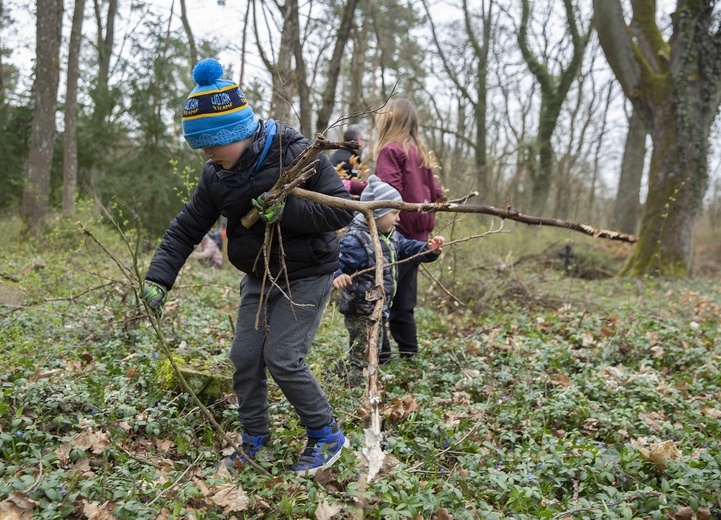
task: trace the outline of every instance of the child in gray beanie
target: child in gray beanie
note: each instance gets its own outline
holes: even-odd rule
[[[350,374],[349,383],[352,387],[361,383],[363,369],[368,363],[364,350],[369,322],[369,318],[375,303],[366,300],[364,295],[376,285],[374,269],[352,277],[355,272],[375,267],[375,257],[370,229],[363,214],[357,213],[340,241],[340,268],[336,271],[333,286],[341,291],[340,312],[344,315],[346,327],[349,333],[349,356]],[[390,302],[394,294],[397,280],[397,261],[414,257],[412,262],[432,262],[439,257],[444,241],[443,236],[435,236],[428,242],[408,239],[395,229],[400,217],[400,210],[381,208],[373,211],[384,259],[383,284],[385,294],[381,348],[379,354],[379,361],[386,364],[390,358],[390,344],[387,331],[387,322]],[[373,175],[368,178],[368,184],[361,195],[361,202],[384,201],[402,201],[400,194],[395,188]]]

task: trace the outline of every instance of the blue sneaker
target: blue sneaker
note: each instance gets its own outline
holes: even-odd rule
[[[249,436],[246,432],[242,432],[242,441],[241,448],[246,455],[251,459],[254,459],[261,447],[266,446],[270,439],[270,434],[255,436]],[[238,467],[237,464],[245,464],[246,461],[243,455],[239,455],[235,450],[231,454],[224,458],[222,463],[230,471],[234,470]]]
[[[328,468],[339,459],[343,448],[348,448],[350,444],[349,441],[340,430],[335,420],[330,424],[318,430],[307,428],[308,441],[306,446],[297,463],[293,465],[291,469],[297,474],[302,475],[314,475],[318,470]]]

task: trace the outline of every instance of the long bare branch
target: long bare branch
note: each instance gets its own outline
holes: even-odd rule
[[[355,211],[361,211],[368,209],[390,208],[410,212],[419,213],[442,212],[486,214],[531,225],[559,227],[580,232],[595,238],[603,238],[632,243],[637,242],[640,238],[634,235],[611,230],[599,229],[589,225],[566,220],[528,215],[519,212],[511,208],[504,209],[486,205],[457,204],[448,202],[432,203],[410,203],[399,201],[382,201],[364,202],[342,199],[298,188],[294,188],[290,193],[296,197],[334,207]]]

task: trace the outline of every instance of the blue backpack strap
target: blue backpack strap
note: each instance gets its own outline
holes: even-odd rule
[[[277,132],[277,125],[275,121],[270,118],[266,123],[266,138],[265,145],[252,172],[256,173],[264,161],[268,153],[271,146],[273,140]]]

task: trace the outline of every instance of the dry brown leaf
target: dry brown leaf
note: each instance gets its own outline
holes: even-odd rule
[[[315,514],[315,518],[318,520],[330,520],[336,515],[343,510],[343,505],[337,504],[329,505],[327,500],[323,499],[320,503],[316,509]]]
[[[583,347],[587,347],[592,345],[596,343],[596,341],[592,334],[588,331],[586,331],[582,336],[582,345]]]
[[[219,486],[213,488],[214,494],[210,497],[211,501],[217,505],[222,507],[227,511],[231,511],[236,512],[246,510],[249,504],[249,499],[240,485],[230,483]]]
[[[389,419],[395,420],[398,419],[406,419],[413,412],[419,409],[419,406],[412,395],[407,395],[402,398],[395,398],[391,400],[391,405],[385,408],[382,414]]]
[[[82,500],[83,506],[83,515],[89,520],[111,520],[115,518],[112,514],[112,503],[108,502],[101,504],[97,502],[89,502],[84,499]]]
[[[80,447],[86,450],[90,449],[91,452],[95,454],[101,454],[110,446],[110,436],[107,432],[87,430],[74,435],[70,442],[71,447]]]
[[[711,518],[711,512],[709,508],[699,508],[696,513],[697,520],[710,520]]]
[[[614,335],[615,334],[615,330],[612,326],[606,325],[602,325],[601,330],[601,334],[602,336],[607,338]]]
[[[439,509],[435,511],[432,517],[433,520],[453,520],[453,516],[449,513],[447,509],[443,508],[439,508]]]
[[[717,409],[713,408],[703,407],[701,409],[701,413],[704,415],[708,416],[715,419],[721,419],[721,411]]]
[[[554,386],[571,387],[571,379],[567,375],[563,373],[558,373],[555,378],[550,381]]]
[[[651,357],[655,359],[660,359],[664,357],[665,353],[665,351],[663,347],[657,345],[650,348],[651,351],[653,352]]]
[[[33,509],[39,503],[29,498],[23,492],[10,492],[7,500],[0,502],[0,519],[5,520],[22,520],[31,519],[33,516]]]
[[[175,446],[174,442],[169,439],[165,439],[153,438],[153,443],[159,451],[167,452]]]
[[[695,515],[693,514],[693,510],[689,507],[681,507],[674,515],[672,520],[691,520],[695,519]]]
[[[67,465],[70,461],[70,452],[72,448],[70,443],[62,443],[54,452],[58,460],[62,466]]]
[[[669,460],[675,460],[679,459],[683,456],[671,439],[663,442],[649,444],[645,438],[639,438],[631,441],[633,446],[640,452],[645,460],[663,467],[667,464]]]

